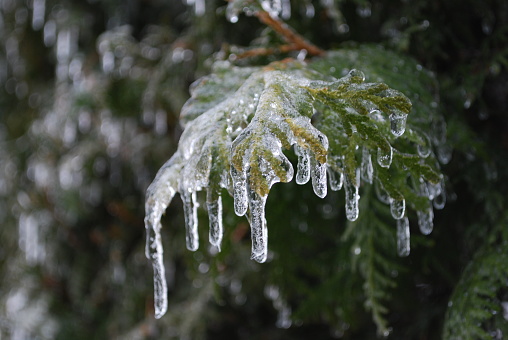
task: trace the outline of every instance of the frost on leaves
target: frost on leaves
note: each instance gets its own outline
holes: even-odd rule
[[[291,181],[294,175],[293,166],[283,151],[293,149],[298,159],[296,166],[296,183],[305,185],[310,179],[315,194],[322,198],[326,196],[329,181],[331,190],[345,189],[347,219],[354,221],[359,217],[360,184],[375,185],[376,191],[385,196],[384,203],[390,204],[393,217],[398,221],[399,252],[403,257],[409,253],[409,229],[406,206],[417,210],[423,233],[429,233],[431,200],[442,192],[441,176],[429,144],[430,138],[405,123],[412,104],[406,96],[382,83],[369,83],[362,72],[353,69],[342,78],[336,79],[321,70],[328,57],[324,57],[319,62],[308,64],[291,60],[276,62],[264,67],[235,67],[226,62],[217,63],[212,74],[199,80],[191,86],[191,98],[183,107],[181,116],[184,129],[177,152],[161,169],[147,191],[146,205],[147,257],[152,260],[155,276],[155,299],[156,317],[161,317],[167,309],[166,285],[162,260],[161,228],[160,219],[173,197],[178,192],[183,200],[187,248],[193,251],[198,248],[197,192],[206,191],[206,205],[209,217],[209,242],[220,249],[222,238],[222,194],[224,188],[234,199],[234,212],[240,216],[246,215],[251,227],[252,247],[252,259],[261,262],[266,261],[268,232],[265,216],[265,206],[272,184]]]

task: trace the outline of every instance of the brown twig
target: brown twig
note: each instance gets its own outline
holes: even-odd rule
[[[247,58],[257,56],[264,56],[276,54],[281,53],[286,53],[292,51],[297,51],[303,49],[299,46],[293,45],[281,45],[281,46],[274,48],[255,48],[249,49],[238,54],[237,55],[237,59]]]
[[[310,55],[319,56],[324,55],[325,51],[314,45],[301,36],[296,32],[289,26],[277,18],[272,16],[267,12],[262,10],[256,12],[255,15],[262,23],[272,28],[276,32],[284,38],[291,48],[292,46],[291,50],[299,50],[303,49],[307,50]]]

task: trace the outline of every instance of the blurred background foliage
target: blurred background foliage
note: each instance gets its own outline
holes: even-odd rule
[[[188,87],[193,81],[209,72],[213,60],[228,59],[239,64],[263,64],[298,52],[235,60],[248,47],[276,47],[280,38],[253,17],[242,15],[234,25],[226,19],[226,1],[181,0],[4,0],[0,2],[0,221],[0,337],[10,339],[293,339],[321,338],[372,339],[382,333],[392,339],[502,339],[508,332],[507,248],[508,138],[508,3],[502,0],[466,1],[295,0],[281,17],[311,42],[326,50],[365,43],[378,43],[404,57],[411,56],[437,76],[440,100],[437,108],[447,119],[449,144],[454,156],[443,169],[446,176],[447,206],[435,214],[433,234],[421,237],[412,224],[412,254],[405,259],[396,256],[394,223],[385,224],[382,216],[369,217],[377,207],[369,207],[351,233],[345,220],[341,195],[332,192],[323,201],[314,196],[309,186],[276,185],[268,200],[270,262],[261,265],[249,260],[250,242],[248,223],[234,214],[230,197],[224,200],[225,234],[222,253],[214,254],[203,241],[198,252],[186,251],[181,202],[174,200],[163,219],[166,270],[169,284],[169,313],[157,322],[153,316],[153,283],[151,266],[144,256],[144,192],[162,163],[175,151],[181,130],[178,121],[180,107],[189,98]],[[374,278],[367,275],[363,264],[382,255],[386,260]],[[207,239],[206,214],[200,209],[202,241]],[[357,249],[358,240],[370,240],[373,247]],[[379,303],[377,313],[372,306],[372,297]],[[363,202],[370,193],[361,193]]]

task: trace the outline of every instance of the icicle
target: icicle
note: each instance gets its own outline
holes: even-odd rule
[[[321,165],[314,157],[311,157],[311,173],[312,185],[315,193],[318,197],[323,198],[327,195],[327,180],[326,171],[327,167],[326,163]]]
[[[286,20],[290,19],[291,15],[291,5],[290,0],[282,0],[281,7],[281,18],[285,20]]]
[[[148,188],[146,193],[145,214],[145,226],[147,231],[145,255],[151,260],[154,271],[154,293],[155,317],[159,318],[163,316],[167,309],[167,286],[163,261],[163,249],[160,232],[162,227],[160,221],[162,215],[170,203],[176,192],[176,185],[181,170],[180,155],[177,153],[161,167],[154,180]]]
[[[366,182],[372,184],[373,178],[373,166],[371,158],[371,156],[369,153],[368,149],[364,147],[362,150],[361,177]]]
[[[232,164],[231,169],[231,175],[233,183],[233,187],[234,207],[235,212],[238,216],[242,216],[246,213],[248,206],[247,190],[247,186],[246,173],[244,172],[238,172]]]
[[[196,201],[196,192],[194,191],[190,192],[185,189],[180,192],[183,203],[183,207],[185,220],[186,234],[186,245],[188,250],[193,251],[197,250],[199,246],[199,238],[197,229],[198,225],[197,214],[197,209],[198,205]]]
[[[309,181],[310,177],[310,158],[309,151],[306,149],[301,147],[297,144],[294,145],[295,154],[298,156],[297,172],[296,179],[296,183],[301,185],[305,184]]]
[[[279,290],[279,287],[272,285],[267,285],[264,290],[265,296],[272,301],[274,307],[278,312],[276,324],[277,327],[286,329],[290,327],[292,323],[291,316],[291,308],[288,304],[282,297]]]
[[[360,197],[358,191],[359,193],[359,185],[360,173],[359,169],[356,169],[356,182],[347,175],[345,177],[345,181],[344,185],[345,189],[345,197],[346,201],[345,205],[346,209],[346,216],[349,221],[354,221],[358,218],[359,210],[358,202]]]
[[[405,209],[405,200],[403,199],[400,200],[396,199],[390,198],[390,208],[391,214],[394,219],[399,220],[403,218],[404,217]]]
[[[330,188],[333,191],[338,191],[342,188],[344,176],[342,172],[334,170],[331,166],[328,165],[328,176],[329,180]]]
[[[397,220],[397,243],[398,255],[402,257],[408,256],[410,252],[410,234],[409,221],[407,217],[402,218]]]
[[[204,15],[206,11],[206,9],[205,0],[195,0],[194,5],[195,15],[199,17]]]
[[[431,233],[433,229],[433,212],[432,207],[428,207],[427,211],[417,211],[418,220],[419,228],[422,234],[427,235]]]
[[[213,193],[212,189],[208,189],[207,196],[207,207],[209,219],[209,240],[211,244],[217,247],[220,251],[223,234],[222,213],[222,201],[220,193]]]
[[[33,7],[32,28],[37,31],[44,27],[45,8],[45,0],[34,0],[33,5]]]
[[[249,200],[248,200],[250,212],[249,217],[249,222],[251,227],[252,249],[251,258],[260,263],[265,262],[267,257],[267,241],[268,235],[265,216],[265,207],[267,196],[261,196],[249,187],[248,191]]]
[[[307,0],[305,4],[305,16],[308,18],[313,18],[315,14],[315,9],[313,5],[310,1]]]
[[[406,126],[407,114],[406,114],[402,112],[395,112],[389,115],[389,117],[391,125],[391,131],[394,136],[398,137],[402,135],[405,131]]]
[[[160,228],[151,228],[147,230],[147,240],[154,240],[152,241],[149,248],[153,251],[150,251],[149,258],[151,260],[154,272],[154,297],[155,317],[158,319],[162,317],[166,312],[168,303],[167,298],[167,284],[165,274],[165,268],[163,262],[163,248],[160,233]]]
[[[393,151],[390,145],[389,147],[389,151],[387,152],[380,148],[378,148],[377,157],[377,161],[380,166],[385,168],[389,168],[391,164],[392,160]]]

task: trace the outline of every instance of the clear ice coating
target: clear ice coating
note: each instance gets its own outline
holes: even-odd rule
[[[391,214],[394,219],[398,220],[403,218],[405,213],[405,200],[403,199],[400,200],[396,199],[390,198],[390,208]]]
[[[391,164],[392,161],[393,151],[391,146],[389,146],[389,150],[388,152],[380,148],[378,148],[377,155],[377,161],[380,166],[385,168],[389,168]]]
[[[360,173],[359,169],[356,169],[356,174],[355,179],[350,178],[350,176],[346,175],[344,183],[345,193],[345,197],[346,203],[345,201],[346,215],[347,219],[351,221],[355,221],[358,217],[359,213],[359,199]]]
[[[299,146],[296,143],[294,149],[298,158],[297,169],[296,179],[296,183],[301,185],[305,184],[309,181],[310,177],[310,156],[308,150]]]
[[[402,218],[397,220],[397,247],[398,255],[402,257],[408,256],[410,253],[410,234],[409,221],[407,217]]]

